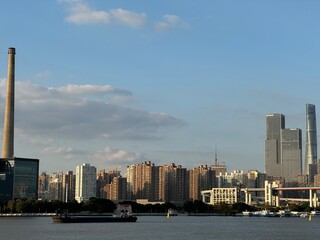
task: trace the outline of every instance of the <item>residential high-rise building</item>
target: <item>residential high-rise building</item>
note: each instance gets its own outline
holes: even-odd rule
[[[65,202],[70,202],[70,201],[75,199],[75,187],[76,177],[73,173],[73,171],[67,171],[67,173],[62,175],[62,201]]]
[[[281,138],[282,160],[282,165],[281,167],[282,171],[281,175],[285,180],[286,184],[287,184],[294,181],[294,180],[297,176],[302,174],[302,144],[301,129],[293,128],[295,129],[282,129]]]
[[[38,180],[38,198],[41,200],[48,200],[49,198],[49,176],[46,172],[42,172],[39,177]]]
[[[264,186],[266,179],[266,174],[260,172],[256,170],[248,170],[248,171],[246,174],[246,178],[244,186],[247,188],[264,188]],[[264,194],[264,192],[252,192],[251,195],[253,196],[257,196],[262,197]]]
[[[129,166],[127,166],[127,171],[126,173],[128,185],[127,184],[128,190],[128,198],[132,200],[141,199],[147,199],[150,201],[155,201],[155,196],[158,191],[158,175],[159,167],[156,167],[153,162],[147,161],[142,163]]]
[[[127,166],[126,172],[127,182],[127,199],[129,200],[133,200],[135,199],[135,195],[134,194],[136,190],[135,183],[134,183],[136,178],[135,169],[135,165],[129,165],[131,166]]]
[[[181,165],[176,166],[173,162],[172,164],[160,166],[159,169],[159,195],[155,198],[160,201],[171,202],[178,202],[182,203],[188,200],[188,182],[187,169],[182,167]]]
[[[108,189],[108,187],[106,188],[107,183],[108,184],[112,184],[113,181],[115,177],[120,178],[121,178],[121,175],[119,170],[111,170],[107,172],[104,169],[97,171],[96,181],[97,187],[97,197],[100,198],[110,198],[106,195],[107,193],[106,189]]]
[[[281,130],[285,128],[285,116],[281,114],[276,113],[274,114],[268,114],[266,117],[266,129],[265,152],[265,171],[268,176],[271,176],[276,178],[281,177]]]
[[[105,185],[104,189],[106,198],[110,200],[117,201],[126,200],[127,198],[127,179],[122,177],[116,176],[112,181],[112,183],[108,184]]]
[[[206,165],[203,165],[196,167],[191,170],[188,170],[189,188],[189,199],[193,201],[196,200],[201,200],[201,191],[211,189],[215,187],[214,185],[215,181],[215,171]]]
[[[76,183],[75,194],[75,198],[77,202],[87,201],[92,197],[96,197],[96,168],[87,163],[82,164],[76,167]]]
[[[52,200],[57,200],[62,201],[62,194],[63,190],[62,187],[62,183],[63,173],[61,172],[56,172],[52,174],[51,174],[49,182],[49,199]]]
[[[241,186],[241,185],[244,186],[246,179],[246,175],[244,174],[242,170],[232,170],[234,171],[230,172],[219,173],[219,175],[216,175],[216,179],[215,186],[217,188],[229,188]]]
[[[104,169],[97,171],[96,182],[96,189],[97,191],[96,196],[99,198],[107,198],[104,194],[104,188],[109,182],[108,177],[108,173],[106,173]]]
[[[121,177],[121,174],[119,170],[109,170],[107,173],[107,179],[108,183],[112,183],[114,178],[117,177]]]
[[[311,104],[306,104],[306,140],[305,159],[305,163],[304,174],[308,176],[308,180],[309,182],[313,182],[313,178],[314,176],[317,172],[317,137],[316,118],[316,114],[315,105]]]

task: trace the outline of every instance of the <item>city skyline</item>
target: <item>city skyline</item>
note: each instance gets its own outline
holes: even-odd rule
[[[264,1],[257,3],[250,1],[203,1],[199,2],[178,0],[147,3],[143,1],[114,1],[58,0],[42,2],[31,1],[19,3],[19,7],[10,1],[4,1],[0,13],[5,19],[11,19],[10,24],[0,23],[0,30],[6,34],[0,37],[0,89],[1,93],[0,126],[3,122],[7,48],[13,47],[17,48],[16,67],[16,82],[15,155],[41,159],[40,171],[62,171],[75,170],[75,166],[87,162],[99,169],[110,169],[121,168],[123,174],[126,166],[145,161],[151,161],[160,165],[172,163],[180,164],[190,169],[195,166],[215,163],[214,146],[218,148],[218,160],[226,163],[229,169],[255,169],[264,172],[265,114],[278,112],[283,113],[288,119],[287,125],[302,129],[303,157],[305,150],[305,103],[311,103],[317,106],[320,101],[317,90],[319,76],[319,47],[320,33],[317,28],[319,3]]]

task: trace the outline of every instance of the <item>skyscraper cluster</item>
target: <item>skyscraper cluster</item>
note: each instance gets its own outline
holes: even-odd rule
[[[160,166],[156,166],[150,162],[146,162],[139,164],[135,164],[127,167],[128,198],[133,200],[138,199],[148,199],[151,201],[162,201],[183,202],[189,200],[200,200],[200,191],[213,187],[215,183],[215,171],[207,166],[202,166],[189,170],[173,163]]]
[[[302,131],[298,128],[285,128],[285,116],[279,113],[269,114],[266,117],[266,129],[265,152],[265,171],[269,179],[283,180],[287,186],[300,182],[303,178],[303,184],[310,184],[314,181],[314,177],[317,173],[317,141],[316,118],[316,114],[315,105],[311,104],[306,104],[306,138],[305,161],[304,172],[302,165]]]
[[[133,201],[142,199],[148,202],[168,202],[183,203],[187,201],[201,200],[201,191],[211,189],[215,187],[222,188],[233,188],[237,187],[262,188],[266,179],[265,174],[261,173],[256,170],[250,170],[246,173],[239,170],[228,173],[224,165],[219,165],[218,172],[215,168],[217,164],[210,166],[204,165],[200,165],[191,169],[187,169],[173,163],[157,166],[149,161],[144,162],[127,166],[126,177],[122,177],[119,170],[112,170],[107,172],[103,170],[96,171],[95,167],[88,164],[84,164],[77,166],[77,170],[75,176],[71,170],[65,173],[54,173],[50,175],[43,173],[39,176],[39,198],[45,200],[58,200],[68,202],[75,199],[79,202],[88,200],[93,197],[109,199],[114,201],[129,200]]]

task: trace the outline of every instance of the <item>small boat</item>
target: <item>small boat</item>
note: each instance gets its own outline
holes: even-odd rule
[[[280,210],[277,214],[281,217],[292,217],[293,215],[290,209],[288,208],[284,209],[286,210]]]
[[[244,216],[251,217],[253,214],[253,212],[247,211],[248,210],[242,212],[243,217]]]
[[[172,208],[169,208],[167,214],[167,218],[169,218],[171,216],[177,216],[178,215],[176,210]]]
[[[287,207],[284,211],[284,216],[287,217],[291,217],[292,215],[291,210],[288,208]]]
[[[304,218],[309,217],[309,213],[305,212],[301,212],[299,215],[299,217]]]
[[[260,211],[260,216],[265,217],[272,217],[273,215],[274,214],[269,211],[271,210],[265,210],[267,209]]]
[[[275,215],[271,212],[269,211],[271,210],[264,209],[266,210],[257,211],[253,212],[252,215],[254,217],[274,217]]]
[[[311,211],[310,215],[312,215],[312,217],[320,217],[320,211]]]

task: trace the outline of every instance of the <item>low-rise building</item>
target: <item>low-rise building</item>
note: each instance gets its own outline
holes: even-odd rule
[[[237,203],[238,201],[238,193],[237,188],[213,188],[210,190],[201,191],[202,199],[202,201],[208,204],[214,205],[222,203],[231,204]]]

